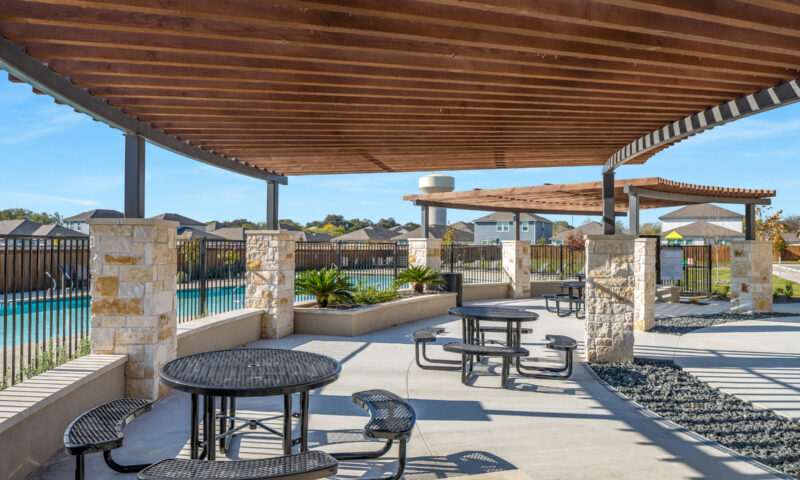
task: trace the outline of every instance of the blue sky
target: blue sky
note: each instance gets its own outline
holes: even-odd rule
[[[123,138],[122,133],[54,102],[48,96],[32,94],[28,85],[11,83],[0,78],[0,209],[19,207],[37,211],[58,212],[66,216],[95,208],[123,209]],[[731,187],[776,189],[779,195],[772,203],[786,214],[800,214],[800,104],[795,104],[726,125],[690,138],[656,155],[644,165],[622,166],[616,178],[655,176],[683,182]],[[146,169],[146,215],[150,216],[174,211],[202,221],[244,218],[263,222],[265,215],[265,183],[208,166],[148,145]],[[280,193],[280,216],[305,223],[332,213],[375,220],[391,216],[400,222],[419,221],[419,210],[401,199],[401,195],[417,192],[417,179],[426,173],[398,173],[292,177]],[[456,190],[536,185],[600,180],[600,167],[585,167],[439,172],[455,176]],[[483,212],[449,211],[448,221],[473,220]],[[643,210],[642,222],[653,221],[671,209]],[[581,224],[587,217],[548,217]]]

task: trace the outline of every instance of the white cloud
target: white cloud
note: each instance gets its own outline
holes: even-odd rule
[[[13,202],[16,200],[23,200],[37,202],[53,202],[66,203],[87,206],[99,206],[100,202],[90,199],[82,199],[49,195],[25,192],[17,192],[9,191],[5,194],[10,198],[9,202]]]

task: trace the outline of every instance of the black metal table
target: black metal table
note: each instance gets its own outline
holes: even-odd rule
[[[567,281],[560,284],[560,287],[568,289],[570,298],[574,297],[573,296],[573,290],[578,289],[578,297],[583,297],[583,292],[586,285],[584,281]]]
[[[291,454],[293,445],[300,444],[300,452],[308,450],[308,413],[309,391],[334,382],[340,376],[341,366],[337,360],[323,355],[302,351],[278,349],[232,349],[196,354],[176,359],[164,365],[160,373],[162,383],[174,389],[191,393],[191,419],[190,458],[195,459],[206,456],[210,461],[215,459],[216,440],[220,439],[220,446],[225,449],[231,435],[242,428],[259,426],[283,438],[283,451],[285,455]],[[283,432],[278,432],[258,420],[239,419],[235,415],[235,398],[240,397],[256,397],[284,395]],[[300,394],[300,438],[292,439],[292,396],[295,392]],[[199,394],[204,396],[203,416],[204,454],[199,454],[199,427],[198,422]],[[220,415],[215,412],[215,397],[220,397]],[[215,433],[216,418],[220,419],[220,436]],[[239,427],[233,428],[236,420],[246,422]],[[226,409],[230,399],[231,413]]]
[[[477,342],[479,338],[480,321],[506,322],[506,345],[516,347],[521,347],[521,322],[534,321],[540,317],[537,313],[512,308],[484,306],[451,307],[448,311],[450,315],[462,317],[462,338],[464,343],[472,344]],[[522,367],[518,356],[516,363],[518,372],[521,373]],[[503,366],[505,372],[506,364],[511,360],[507,357],[503,357]],[[473,366],[474,357],[470,356],[469,365],[470,371]]]

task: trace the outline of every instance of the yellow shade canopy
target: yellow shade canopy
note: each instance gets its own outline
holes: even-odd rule
[[[680,235],[680,234],[675,231],[673,231],[664,237],[668,240],[680,240],[684,238]]]

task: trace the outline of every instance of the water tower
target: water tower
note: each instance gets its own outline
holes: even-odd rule
[[[434,173],[420,178],[418,184],[420,190],[424,193],[435,193],[450,192],[454,190],[454,177]],[[428,225],[447,225],[447,212],[445,208],[437,207],[429,207]]]

